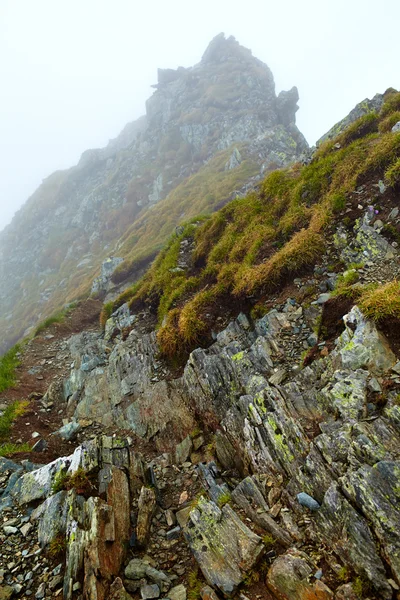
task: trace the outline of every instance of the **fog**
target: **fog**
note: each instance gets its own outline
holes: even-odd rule
[[[393,0],[377,2],[362,0],[326,2],[319,0],[288,0],[281,2],[266,0],[205,0],[194,2],[180,0],[141,2],[128,0],[0,0],[0,71],[1,83],[0,106],[0,230],[8,223],[12,216],[45,177],[55,170],[69,167],[77,162],[84,149],[105,146],[126,124],[144,113],[144,103],[152,92],[150,85],[156,82],[158,67],[189,66],[198,62],[210,40],[221,31],[233,36],[273,69],[277,92],[298,85],[300,98],[297,123],[311,144],[360,101],[390,87],[400,87],[398,24],[400,20],[400,2]]]

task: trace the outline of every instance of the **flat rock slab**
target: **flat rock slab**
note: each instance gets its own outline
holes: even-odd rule
[[[201,497],[196,508],[192,509],[185,531],[185,537],[200,567],[205,578],[210,585],[219,589],[225,596],[231,596],[264,552],[264,547],[260,537],[247,528],[230,506],[226,505],[221,509],[213,502]]]

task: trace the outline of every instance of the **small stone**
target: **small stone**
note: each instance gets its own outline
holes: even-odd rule
[[[166,533],[166,536],[167,540],[171,540],[180,538],[181,530],[180,526],[178,526],[170,530]]]
[[[179,505],[181,505],[185,503],[188,499],[188,493],[186,490],[182,492],[179,499]]]
[[[400,589],[399,585],[392,579],[388,579],[388,582],[389,584],[394,590],[399,591]]]
[[[73,585],[73,592],[76,592],[80,590],[81,589],[81,585],[80,582],[75,582]]]
[[[369,381],[367,385],[368,389],[372,392],[377,393],[381,393],[382,391],[381,385],[379,384],[378,380],[374,377],[372,377]]]
[[[306,493],[304,492],[300,492],[302,493],[297,494],[297,499],[300,505],[301,505],[308,508],[313,511],[319,510],[320,509],[320,505],[316,500]]]
[[[33,445],[32,450],[34,452],[42,452],[46,450],[48,446],[47,442],[43,438],[39,440]]]
[[[191,437],[187,436],[181,443],[176,446],[176,463],[181,464],[185,463],[188,459],[193,449],[193,443]]]
[[[143,600],[149,600],[156,599],[160,597],[160,589],[158,585],[156,584],[146,584],[141,586],[140,590],[141,596]]]
[[[45,594],[45,589],[46,585],[45,582],[42,582],[36,592],[35,597],[38,600],[40,600],[44,598]]]
[[[165,511],[165,515],[166,521],[168,526],[171,527],[176,524],[176,518],[174,512],[171,510],[169,509]]]
[[[22,585],[17,583],[13,585],[14,594],[17,595],[22,591],[23,587]]]
[[[325,303],[331,298],[331,294],[329,293],[324,293],[319,296],[316,302],[321,305]]]
[[[18,528],[11,526],[3,526],[3,530],[4,532],[7,536],[10,535],[16,534],[18,532]]]
[[[31,529],[32,529],[33,525],[30,523],[25,523],[20,529],[20,531],[25,538]]]
[[[173,588],[168,592],[168,596],[169,600],[186,600],[187,598],[187,594],[186,589],[182,584]]]
[[[321,579],[323,575],[323,571],[320,569],[314,574],[314,578],[319,580]]]
[[[317,345],[318,341],[318,336],[314,333],[313,333],[309,335],[307,339],[307,342],[310,347],[313,347]]]
[[[268,379],[269,383],[276,386],[281,384],[285,379],[287,375],[287,374],[286,370],[282,368],[283,369],[279,369]]]
[[[36,432],[33,432],[31,436],[33,438],[31,439],[35,439],[39,437],[40,437],[40,433]]]
[[[398,362],[393,366],[391,370],[396,373],[400,375],[400,361]]]
[[[218,596],[217,595],[213,589],[209,586],[204,586],[200,591],[200,596],[202,600],[219,600]]]

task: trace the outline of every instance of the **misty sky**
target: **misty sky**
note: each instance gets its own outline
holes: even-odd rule
[[[205,0],[193,2],[189,0],[154,0],[143,2],[135,0],[0,0],[0,230],[9,221],[14,212],[52,171],[75,164],[85,149],[105,146],[126,124],[144,113],[144,102],[152,92],[150,85],[156,83],[157,67],[189,66],[198,62],[210,40],[221,31],[231,35],[269,65],[274,74],[277,92],[298,85],[300,97],[300,109],[296,117],[299,127],[311,144],[341,118],[358,102],[390,87],[400,88],[399,49],[400,1],[383,0],[378,4],[369,0],[286,0],[282,2],[266,0]]]

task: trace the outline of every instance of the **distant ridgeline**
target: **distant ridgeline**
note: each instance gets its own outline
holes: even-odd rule
[[[220,34],[208,46],[200,63],[190,68],[159,70],[154,93],[146,103],[146,115],[129,125],[105,148],[85,151],[77,166],[51,174],[29,199],[10,224],[0,235],[0,329],[1,351],[7,349],[33,326],[72,301],[90,293],[92,279],[99,275],[101,263],[109,256],[124,258],[113,277],[120,291],[127,280],[134,281],[150,263],[178,224],[199,215],[209,214],[233,198],[244,194],[262,179],[264,173],[297,160],[309,146],[295,124],[298,94],[295,87],[276,96],[273,76],[269,68],[231,37]]]

